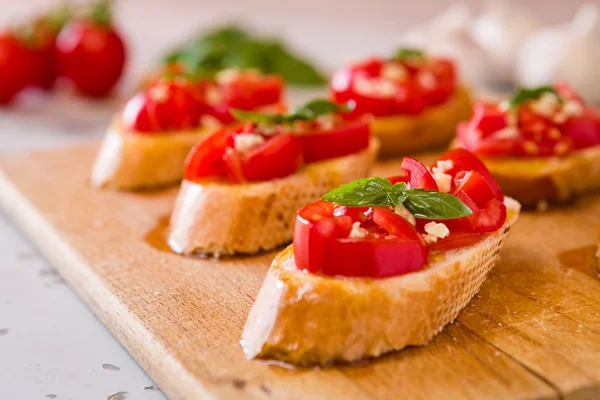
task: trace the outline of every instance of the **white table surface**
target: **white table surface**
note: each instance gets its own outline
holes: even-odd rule
[[[150,400],[165,398],[152,381],[29,242],[4,216],[0,213],[0,399],[139,399]],[[277,0],[256,0],[252,2],[238,2],[227,0],[218,2],[183,0],[169,2],[130,0],[119,4],[118,17],[131,45],[131,61],[125,86],[132,88],[136,73],[146,67],[168,46],[181,40],[205,24],[234,19],[245,21],[257,29],[281,34],[287,38],[294,37],[294,45],[319,60],[323,66],[331,68],[337,63],[366,54],[390,51],[405,28],[450,4],[451,0],[422,1],[417,7],[411,3],[410,12],[396,0],[377,0],[369,2],[347,2],[344,7],[338,1],[308,0],[283,6]],[[30,97],[27,104],[14,109],[0,111],[0,154],[26,149],[57,147],[100,138],[109,119],[122,100],[118,98],[99,103],[77,99],[64,92],[47,97]],[[0,25],[54,2],[47,0],[17,2],[0,0]],[[532,6],[544,6],[540,11],[552,20],[561,19],[560,4],[566,5],[570,15],[577,4],[540,0],[530,0]],[[120,392],[128,394],[112,396]]]

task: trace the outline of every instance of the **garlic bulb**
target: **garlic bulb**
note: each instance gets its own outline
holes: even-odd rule
[[[472,14],[469,8],[463,4],[458,4],[447,9],[427,23],[403,36],[400,41],[403,45],[421,48],[432,55],[450,58],[457,62],[461,76],[466,81],[476,84],[485,82],[489,77],[489,60],[478,44],[472,40],[469,29],[472,19]]]
[[[514,78],[514,67],[523,41],[531,34],[542,26],[542,22],[534,15],[528,11],[505,1],[498,0],[486,3],[482,12],[473,22],[471,30],[473,38],[485,52],[493,63],[494,80],[500,82],[512,82]]]
[[[590,103],[600,104],[600,80],[597,73],[600,62],[600,11],[597,5],[588,4],[581,6],[575,16],[569,23],[550,27],[540,30],[527,39],[521,49],[516,68],[517,81],[521,86],[537,86],[560,81],[566,81]]]

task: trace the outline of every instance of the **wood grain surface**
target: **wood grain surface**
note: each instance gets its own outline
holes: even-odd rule
[[[170,211],[177,189],[137,194],[95,190],[89,184],[89,170],[97,146],[6,157],[0,161],[0,204],[3,210],[30,238],[171,399],[217,398],[354,399],[394,398],[495,399],[600,399],[600,281],[593,257],[600,212],[600,197],[583,197],[568,207],[553,208],[543,214],[525,213],[513,229],[498,264],[478,294],[457,319],[426,347],[411,348],[373,361],[324,369],[290,369],[268,363],[246,361],[239,343],[241,329],[274,254],[220,261],[184,258],[170,253],[161,245],[161,225]],[[378,165],[377,175],[398,174],[398,161]]]

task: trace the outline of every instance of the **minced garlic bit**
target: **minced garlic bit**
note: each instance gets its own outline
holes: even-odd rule
[[[402,217],[406,220],[413,225],[416,225],[416,219],[412,213],[401,204],[399,204],[394,207],[394,212],[398,215]]]
[[[554,153],[557,155],[562,155],[567,153],[570,149],[570,148],[569,144],[563,141],[561,141],[553,146]]]
[[[561,111],[559,111],[552,117],[552,121],[557,124],[562,124],[567,121],[569,117],[565,112]]]
[[[564,103],[564,104],[562,108],[562,112],[563,112],[568,116],[578,116],[582,114],[584,110],[583,109],[582,105],[578,102],[573,100],[569,100]]]
[[[499,130],[498,130],[492,134],[493,138],[498,139],[513,139],[518,137],[520,133],[519,129],[513,126],[508,126]]]
[[[362,238],[366,237],[368,232],[364,228],[360,227],[360,221],[359,223],[358,221],[353,223],[351,231],[349,237],[352,238]]]
[[[152,87],[148,90],[148,96],[154,101],[160,104],[163,103],[168,100],[169,95],[168,94],[168,86],[166,85],[160,84]]]
[[[534,142],[530,140],[523,142],[523,148],[526,153],[532,155],[537,155],[539,152],[539,146]]]
[[[439,238],[435,236],[430,234],[421,234],[421,236],[427,244],[432,244],[437,243],[438,239]]]
[[[228,68],[218,72],[215,76],[216,83],[223,84],[230,83],[238,79],[242,75],[252,78],[253,77],[260,77],[260,72],[256,69],[246,69],[242,70],[238,68]]]
[[[205,94],[206,102],[210,105],[214,105],[218,104],[221,100],[222,97],[221,92],[217,87],[211,86],[209,87],[208,87]]]
[[[440,192],[447,193],[451,190],[452,176],[445,173],[453,168],[453,162],[450,160],[441,160],[437,162],[437,166],[432,168],[431,172]]]
[[[394,83],[386,79],[378,78],[374,78],[370,79],[362,77],[359,77],[354,81],[353,88],[357,93],[367,96],[382,97],[394,97],[396,93],[396,87]]]
[[[242,133],[234,136],[234,148],[238,151],[243,153],[247,152],[251,150],[257,146],[265,142],[265,139],[261,136],[256,134],[248,133]]]
[[[388,63],[383,66],[381,73],[381,76],[387,79],[394,81],[401,82],[407,79],[408,73],[405,67],[400,64],[396,63]]]
[[[442,223],[438,223],[434,221],[430,221],[432,222],[427,223],[424,227],[425,232],[438,238],[441,239],[448,237],[448,236],[450,232],[446,225]]]
[[[430,72],[426,72],[422,71],[416,75],[417,80],[422,87],[426,89],[434,89],[437,83],[436,77]]]
[[[336,121],[336,116],[333,114],[327,114],[329,115],[318,116],[317,120],[321,129],[326,130],[333,129],[335,125]]]
[[[213,128],[217,128],[222,125],[220,121],[214,117],[210,115],[202,115],[200,119],[200,124],[202,127]]]
[[[559,129],[553,127],[549,129],[547,134],[550,139],[557,140],[561,138],[562,136],[562,134]]]
[[[443,172],[445,173],[446,172],[454,168],[454,165],[452,160],[438,160],[437,163],[437,168]]]
[[[543,116],[550,117],[554,114],[556,110],[560,105],[559,98],[554,94],[549,92],[545,92],[536,100],[531,102],[530,106],[533,111],[538,114]]]

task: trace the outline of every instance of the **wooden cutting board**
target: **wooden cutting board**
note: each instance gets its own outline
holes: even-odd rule
[[[600,283],[593,257],[600,212],[600,197],[583,197],[569,207],[552,209],[542,214],[524,213],[511,233],[497,265],[479,293],[452,324],[448,326],[427,347],[415,347],[368,362],[325,369],[290,369],[264,362],[246,361],[239,344],[240,332],[274,253],[252,258],[236,258],[221,262],[186,258],[168,252],[161,237],[177,188],[140,194],[97,190],[88,184],[88,173],[96,148],[91,146],[73,149],[13,156],[0,160],[0,203],[3,209],[37,246],[169,397],[176,399],[217,398],[353,399],[390,398],[494,399],[549,398],[600,399]],[[377,175],[398,174],[399,162],[390,162],[377,166]]]

